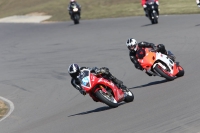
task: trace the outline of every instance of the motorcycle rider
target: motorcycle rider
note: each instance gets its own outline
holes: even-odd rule
[[[147,7],[146,3],[152,2],[156,2],[156,3],[159,7],[159,1],[157,0],[141,0],[141,4],[143,7],[146,17],[148,17]],[[159,16],[159,11],[158,14]]]
[[[105,78],[112,81],[117,87],[123,89],[121,90],[127,91],[126,88],[127,88],[124,84],[123,86],[123,82],[119,80],[111,74],[108,68],[104,67],[99,68],[95,67],[91,68],[87,67],[80,67],[76,64],[71,64],[68,69],[68,72],[72,78],[71,81],[72,86],[78,90],[79,90],[79,91],[82,95],[86,95],[86,93],[84,89],[82,89],[81,84],[81,83],[78,77],[80,76],[81,72],[81,70],[85,69],[89,69],[91,73],[95,73],[93,74],[98,75],[100,74]]]
[[[126,43],[127,46],[130,51],[129,52],[130,59],[135,66],[135,68],[143,71],[144,70],[138,61],[138,59],[142,59],[145,55],[145,51],[141,48],[153,48],[155,51],[160,52],[163,54],[165,54],[171,59],[174,61],[175,59],[175,57],[171,52],[167,53],[167,52],[164,45],[163,44],[159,44],[156,46],[155,44],[143,41],[138,43],[137,42],[135,39],[131,38],[129,38]],[[153,75],[147,72],[149,71],[146,71],[147,76],[148,75],[151,76]],[[135,53],[140,53],[138,54]]]
[[[68,8],[69,14],[72,20],[73,12],[73,6],[77,6],[78,10],[79,8],[79,14],[81,18],[81,6],[74,0],[70,0],[70,2],[68,6]]]
[[[200,0],[196,0],[197,6],[200,7]]]

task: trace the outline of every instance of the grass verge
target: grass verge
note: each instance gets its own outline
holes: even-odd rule
[[[1,100],[0,101],[0,119],[8,112],[8,108],[6,104]]]
[[[63,21],[70,20],[67,8],[69,1],[70,0],[24,0],[0,0],[0,18],[8,16],[17,15],[23,15],[28,14],[34,12],[42,12],[48,15],[52,15],[52,17],[49,21]],[[89,19],[110,18],[122,17],[135,16],[143,16],[144,14],[143,8],[142,8],[139,0],[96,0],[98,1],[90,0],[77,0],[77,1],[82,7],[82,19]],[[171,0],[160,0],[160,13],[161,15],[172,14],[195,14],[200,13],[200,9],[196,6],[196,1],[192,0],[175,0],[177,1]]]

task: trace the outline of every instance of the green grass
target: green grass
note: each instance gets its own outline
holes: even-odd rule
[[[69,5],[69,0],[0,0],[0,15],[1,19],[3,17],[15,15],[23,15],[28,14],[34,12],[43,12],[54,17],[51,18],[52,21],[63,21],[70,20],[69,15],[67,9],[68,3]],[[96,0],[98,1],[92,0],[77,0],[77,1],[82,7],[82,19],[111,18],[119,17],[136,16],[143,16],[144,14],[143,9],[140,3],[140,0]],[[171,0],[160,0],[160,13],[161,15],[170,14],[191,14],[200,13],[200,9],[196,6],[196,1],[192,0],[175,0],[177,1]]]

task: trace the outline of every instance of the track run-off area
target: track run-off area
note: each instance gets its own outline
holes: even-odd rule
[[[0,91],[0,96],[9,100],[14,104],[13,112],[8,115],[4,120],[0,120],[0,133],[200,133],[200,73],[199,69],[200,63],[200,55],[199,51],[200,47],[200,15],[195,14],[193,15],[179,15],[159,16],[159,24],[152,25],[145,16],[93,20],[81,20],[79,25],[74,25],[72,21],[55,23],[27,24],[0,24]],[[135,98],[133,102],[121,105],[113,109],[102,103],[94,102],[88,95],[84,96],[79,93],[70,83],[71,79],[67,71],[68,67],[71,63],[76,63],[82,66],[95,67],[108,67],[111,73],[123,82],[134,94]],[[129,58],[129,52],[126,46],[126,42],[128,38],[135,38],[138,42],[143,41],[151,42],[157,44],[161,43],[165,45],[166,49],[172,51],[185,71],[185,75],[182,77],[169,82],[160,77],[151,77],[147,75],[142,71],[136,70]]]

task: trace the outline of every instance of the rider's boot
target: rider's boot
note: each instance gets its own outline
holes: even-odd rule
[[[121,84],[120,87],[123,91],[128,91],[127,87],[125,85]]]
[[[120,86],[118,85],[123,84],[123,82],[119,80],[115,77],[114,77],[112,74],[111,79],[119,88]]]
[[[152,74],[147,71],[145,72],[148,76],[152,76]]]
[[[120,88],[124,91],[128,91],[126,86],[122,84],[124,83],[116,78],[115,79],[115,83],[117,84],[118,88]]]
[[[118,88],[120,88],[125,91],[127,91],[127,88],[124,84],[123,86],[123,82],[119,80],[115,77],[112,75],[111,74],[110,78],[115,84]]]

